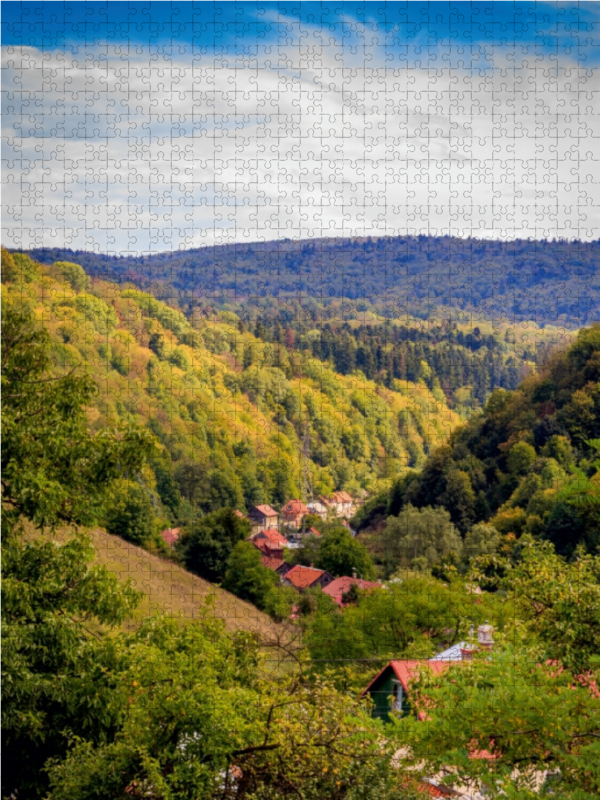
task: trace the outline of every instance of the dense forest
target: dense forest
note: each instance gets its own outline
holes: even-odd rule
[[[371,498],[355,522],[359,528],[370,528],[387,517],[383,538],[385,547],[398,550],[398,539],[406,536],[407,525],[414,533],[424,513],[436,516],[441,530],[456,529],[454,549],[455,557],[463,547],[493,551],[525,536],[552,542],[557,552],[570,558],[578,548],[594,554],[600,545],[600,326],[580,330],[574,345],[553,355],[543,369],[525,379],[513,393],[498,388],[491,395],[482,411],[452,433],[449,440],[431,455],[420,472],[408,473],[398,479],[390,493]],[[404,564],[413,545],[404,547]]]
[[[305,480],[316,494],[342,488],[352,491],[388,484],[397,471],[422,463],[427,453],[443,441],[461,418],[449,407],[439,385],[430,390],[423,380],[398,382],[387,390],[358,372],[341,375],[308,352],[299,352],[283,343],[258,338],[231,312],[221,312],[216,320],[196,315],[192,320],[146,293],[90,278],[77,263],[59,262],[46,267],[21,254],[3,252],[3,276],[7,299],[26,298],[51,335],[54,368],[85,370],[101,387],[90,414],[93,430],[114,421],[145,426],[162,446],[150,469],[140,478],[142,489],[129,488],[133,494],[145,493],[151,503],[162,507],[166,521],[187,520],[196,514],[232,507],[244,511],[258,502],[279,505],[300,494]]]
[[[410,313],[425,320],[458,309],[485,317],[577,327],[597,318],[599,310],[600,242],[515,240],[510,242],[425,236],[395,237],[309,240],[222,245],[199,249],[144,256],[114,256],[60,249],[38,249],[31,256],[46,263],[65,260],[80,263],[91,276],[122,283],[129,281],[159,297],[184,302],[202,298],[219,305],[251,300],[258,311],[265,300],[281,303],[301,296],[309,307],[342,298],[359,312],[373,310],[385,317],[398,318]]]
[[[258,317],[254,326],[255,336],[269,342],[286,342],[291,349],[312,353],[313,357],[331,364],[338,373],[346,375],[358,370],[368,378],[389,388],[394,388],[398,381],[423,382],[431,390],[442,388],[449,405],[466,413],[483,404],[493,388],[514,389],[531,368],[544,362],[555,340],[541,341],[536,349],[532,347],[517,348],[508,330],[504,336],[483,333],[478,326],[470,330],[460,328],[455,324],[422,326],[385,323],[368,325],[328,322],[318,327],[317,320],[300,316],[289,321],[288,327],[284,328],[276,317]]]

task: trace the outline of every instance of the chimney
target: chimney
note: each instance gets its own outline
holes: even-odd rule
[[[478,627],[477,631],[478,641],[479,646],[488,650],[492,649],[494,644],[493,637],[493,627],[488,624],[483,624]]]
[[[466,644],[465,646],[460,648],[461,655],[462,661],[471,661],[473,653],[476,652],[477,648],[470,644]]]

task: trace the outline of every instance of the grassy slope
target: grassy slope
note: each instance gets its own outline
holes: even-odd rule
[[[251,604],[243,601],[226,591],[188,572],[174,563],[127,542],[96,527],[89,532],[97,554],[97,562],[104,565],[122,581],[130,580],[136,589],[142,593],[142,599],[129,626],[134,625],[146,617],[158,614],[165,614],[185,621],[199,618],[207,614],[223,620],[229,630],[241,629],[256,632],[261,638],[270,639],[276,634],[284,632],[286,626],[277,624]]]

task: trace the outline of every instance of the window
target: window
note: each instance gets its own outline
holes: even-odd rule
[[[400,712],[402,711],[402,706],[403,692],[402,685],[397,681],[393,681],[392,686],[392,710]]]

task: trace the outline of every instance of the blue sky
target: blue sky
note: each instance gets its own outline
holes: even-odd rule
[[[500,3],[28,3],[2,2],[3,243],[17,247],[56,245],[114,253],[144,253],[229,242],[336,236],[439,234],[493,238],[544,238],[595,239],[600,237],[600,4]]]
[[[491,44],[498,46],[513,42],[549,51],[575,47],[588,58],[597,58],[595,49],[600,46],[599,3],[469,2],[386,2],[324,2],[247,2],[241,3],[179,2],[17,2],[2,2],[2,44],[26,44],[39,47],[62,47],[95,40],[111,40],[126,37],[132,42],[181,43],[201,46],[234,47],[247,43],[277,41],[283,33],[276,20],[328,28],[337,36],[352,36],[353,22],[375,26],[390,48],[425,40],[430,44]]]

